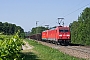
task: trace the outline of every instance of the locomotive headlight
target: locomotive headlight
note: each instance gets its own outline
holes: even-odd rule
[[[63,35],[58,35],[61,36]]]
[[[69,36],[71,35],[67,35],[65,36]]]

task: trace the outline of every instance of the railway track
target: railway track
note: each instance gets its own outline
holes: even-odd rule
[[[87,48],[83,46],[74,46],[70,47],[72,46],[67,46],[68,49],[76,50],[79,51],[90,54],[90,48]]]
[[[76,45],[72,46],[65,46],[57,45],[53,44],[40,41],[37,41],[42,44],[50,47],[58,50],[61,52],[66,53],[64,54],[68,54],[75,57],[82,58],[90,60],[90,47],[82,46],[74,46]]]

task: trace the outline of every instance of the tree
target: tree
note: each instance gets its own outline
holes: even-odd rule
[[[37,33],[41,33],[41,32],[46,30],[49,29],[41,26],[37,27],[32,28],[30,35],[37,34]]]
[[[78,18],[78,21],[74,21],[74,22],[70,24],[71,32],[72,41],[73,43],[77,43],[86,45],[90,45],[90,8],[87,7],[87,8],[83,10],[83,11]]]
[[[4,32],[5,35],[12,35],[16,33],[16,31],[17,33],[19,29],[20,31],[20,35],[19,33],[20,37],[24,37],[25,36],[24,31],[20,26],[15,26],[17,25],[6,22],[4,23],[0,22],[0,32]]]

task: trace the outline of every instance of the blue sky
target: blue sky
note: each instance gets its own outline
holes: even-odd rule
[[[29,31],[34,27],[36,26],[36,21],[40,21],[38,22],[38,26],[45,26],[47,24],[51,27],[59,25],[57,23],[58,19],[56,18],[61,17],[62,19],[62,17],[64,18],[65,26],[67,26],[74,21],[76,21],[81,12],[87,7],[90,7],[90,4],[88,3],[90,3],[90,0],[0,0],[0,21],[3,22],[7,22],[15,24],[21,26],[24,30],[25,31]],[[87,4],[89,4],[88,6]],[[87,6],[85,6],[86,4]],[[84,6],[86,7],[83,7]],[[82,9],[79,9],[80,8]],[[80,10],[77,10],[78,9]],[[76,10],[78,11],[75,11]],[[70,14],[71,13],[73,14]]]

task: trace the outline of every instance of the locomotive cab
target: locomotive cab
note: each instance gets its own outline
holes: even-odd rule
[[[70,43],[71,39],[70,32],[70,28],[68,27],[60,27],[58,28],[59,32],[59,36],[58,39],[59,43],[64,43],[65,44]]]

